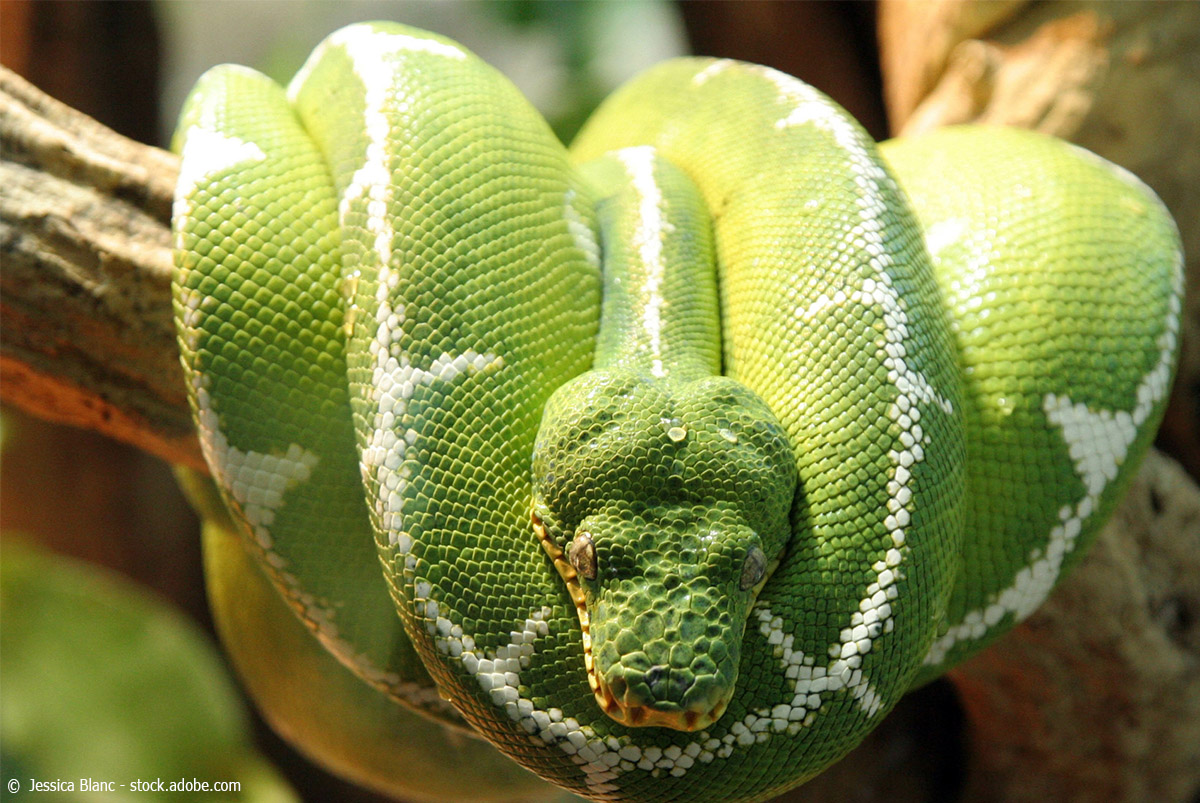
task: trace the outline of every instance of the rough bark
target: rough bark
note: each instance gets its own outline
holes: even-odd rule
[[[172,154],[128,140],[42,93],[11,72],[0,68],[0,256],[0,398],[41,417],[99,431],[174,462],[203,467],[186,403],[171,318],[169,215],[178,161]]]

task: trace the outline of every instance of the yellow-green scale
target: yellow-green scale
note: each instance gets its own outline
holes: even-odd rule
[[[716,279],[711,228],[707,209],[696,187],[684,173],[646,146],[614,152],[584,166],[581,171],[598,191],[597,213],[604,259],[601,323],[595,354],[594,369],[625,369],[657,378],[692,379],[721,373],[721,350]]]
[[[600,708],[621,724],[698,731],[719,719],[733,696],[749,609],[786,542],[796,472],[784,429],[763,401],[739,382],[720,375],[721,347],[716,273],[708,212],[690,178],[645,146],[613,152],[583,168],[596,191],[604,266],[604,293],[594,369],[559,389],[547,405],[534,454],[534,515],[560,560],[564,580],[576,588],[587,638],[592,686]]]

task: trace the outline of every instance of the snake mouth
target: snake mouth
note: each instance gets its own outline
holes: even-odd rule
[[[543,549],[550,557],[556,569],[566,584],[569,593],[575,605],[581,626],[585,665],[590,686],[600,702],[599,681],[595,673],[590,632],[590,621],[583,591],[577,579],[578,575],[574,567],[569,561],[561,547],[549,536],[540,518],[534,513],[532,517],[533,528]],[[601,706],[607,713],[607,708],[601,702]]]
[[[727,696],[708,709],[683,708],[665,709],[652,707],[629,699],[627,687],[618,694],[602,680],[595,668],[590,630],[590,618],[583,590],[578,580],[578,574],[563,550],[548,534],[536,512],[532,517],[533,528],[541,545],[565,583],[576,608],[581,627],[585,667],[590,688],[598,705],[611,719],[629,727],[664,727],[682,731],[696,731],[715,723],[724,714],[729,702]]]
[[[663,709],[619,699],[611,687],[593,673],[589,673],[589,681],[595,678],[592,688],[597,701],[608,716],[623,725],[634,727],[664,727],[681,731],[696,731],[710,726],[722,717],[728,705],[729,698],[721,700],[713,707],[706,709]]]

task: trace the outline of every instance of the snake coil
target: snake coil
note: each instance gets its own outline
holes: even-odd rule
[[[193,412],[212,474],[250,554],[321,645],[366,683],[359,690],[478,733],[527,768],[576,793],[602,800],[758,800],[807,780],[852,748],[907,691],[978,650],[1032,611],[1079,558],[1120,495],[1161,418],[1176,355],[1183,270],[1177,232],[1158,199],[1132,175],[1076,147],[1025,131],[964,127],[876,146],[837,105],[800,81],[766,68],[727,60],[677,59],[648,70],[606,100],[568,151],[511,83],[451,40],[398,25],[372,22],[338,30],[319,46],[286,90],[245,67],[217,66],[198,82],[183,112],[177,143],[183,158],[176,199],[176,319]],[[233,560],[209,562],[227,617],[254,571]]]

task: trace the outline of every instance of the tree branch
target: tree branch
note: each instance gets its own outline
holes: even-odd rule
[[[169,460],[202,469],[203,464],[187,407],[171,315],[170,292],[170,205],[179,163],[174,155],[127,139],[47,96],[10,71],[0,68],[0,232],[0,398],[40,417],[101,432]]]

